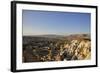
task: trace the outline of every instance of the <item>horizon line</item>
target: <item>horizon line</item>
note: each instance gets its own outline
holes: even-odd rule
[[[70,34],[34,34],[36,35],[33,34],[29,35],[29,34],[26,35],[26,34],[22,36],[38,36],[49,35],[57,35],[62,36],[73,35],[86,34],[92,35],[90,34],[92,33],[72,33]]]

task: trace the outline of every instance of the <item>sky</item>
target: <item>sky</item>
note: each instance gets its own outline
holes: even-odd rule
[[[50,34],[48,35],[53,34],[60,35],[75,34],[79,34],[90,33],[91,18],[91,14],[89,13],[83,13],[69,12],[65,12],[49,11],[45,11],[29,10],[23,10],[22,17],[23,33],[23,35],[45,35]]]

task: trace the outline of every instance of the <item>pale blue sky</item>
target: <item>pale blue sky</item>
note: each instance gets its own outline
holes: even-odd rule
[[[90,27],[91,22],[90,24],[91,14],[89,13],[83,13],[67,12],[63,12],[47,11],[43,11],[27,10],[23,10],[22,18],[23,22],[22,20],[23,24],[23,35],[38,35],[53,34],[62,35],[73,34],[88,33],[90,33],[90,28],[91,26]]]

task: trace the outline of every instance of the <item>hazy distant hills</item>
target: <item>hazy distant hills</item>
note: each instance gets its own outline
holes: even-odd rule
[[[36,37],[41,37],[52,38],[60,38],[65,36],[63,35],[53,35],[47,34],[49,35],[39,35]]]
[[[46,35],[33,35],[23,36],[25,40],[26,37],[29,41],[30,40],[34,39],[35,41],[35,39],[40,40],[40,39],[43,40],[51,40],[55,39],[62,40],[81,40],[82,39],[91,40],[91,38],[90,34],[78,34],[64,35],[53,35],[50,34]]]
[[[71,40],[76,39],[86,39],[90,40],[91,36],[90,34],[73,34],[75,35],[70,35],[65,37],[65,38],[70,40],[71,38]]]
[[[50,34],[46,35],[28,35],[28,37],[40,37],[53,38],[80,38],[85,37],[86,38],[90,38],[90,34],[77,34],[65,35],[59,35],[53,34]]]

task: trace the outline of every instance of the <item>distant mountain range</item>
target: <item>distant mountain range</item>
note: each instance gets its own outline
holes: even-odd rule
[[[71,40],[74,39],[86,39],[90,40],[91,39],[91,35],[89,34],[73,34],[75,35],[70,35],[65,37],[65,38],[70,40],[71,38]]]
[[[90,34],[77,34],[65,35],[57,35],[53,34],[49,34],[47,35],[28,35],[28,37],[39,37],[52,38],[59,38],[72,39],[80,39],[85,38],[90,39],[91,35],[90,37]]]
[[[53,38],[60,38],[65,36],[63,35],[54,35],[48,34],[50,35],[39,35],[37,36],[42,37]]]

